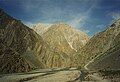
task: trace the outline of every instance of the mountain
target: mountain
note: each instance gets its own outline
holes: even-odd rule
[[[44,68],[44,66],[40,60],[38,58],[38,54],[41,53],[41,47],[42,47],[44,43],[42,38],[35,32],[31,29],[26,26],[19,20],[15,19],[7,14],[2,10],[0,10],[0,73],[9,73],[20,72],[24,72],[29,71],[35,68]]]
[[[80,64],[84,65],[88,63],[89,62],[90,62],[87,67],[91,69],[104,69],[108,68],[112,69],[116,69],[120,68],[120,61],[119,63],[120,55],[120,19],[115,22],[108,28],[104,31],[99,33],[91,38],[88,42],[81,50],[79,53],[79,56],[78,54],[79,59],[78,59]]]
[[[62,23],[58,23],[56,24],[50,25],[52,26],[48,28],[46,32],[44,32],[44,34],[42,36],[44,40],[45,41],[50,45],[53,50],[60,51],[67,53],[69,53],[69,51],[76,51],[77,53],[77,49],[78,50],[82,47],[88,42],[89,38],[87,34],[81,31],[77,30],[70,26],[66,24]],[[42,30],[39,28],[38,28],[38,29]]]
[[[74,59],[75,54],[80,48],[84,46],[89,39],[87,35],[87,34],[84,33],[80,31],[74,29],[70,26],[66,24],[57,24],[53,25],[50,27],[44,32],[44,27],[43,29],[42,24],[37,24],[41,26],[37,31],[42,28],[43,33],[41,32],[37,32],[37,33],[32,29],[29,28],[20,21],[10,16],[2,10],[0,10],[0,52],[0,73],[10,73],[21,72],[25,72],[38,68],[49,68],[64,67],[68,67],[76,65],[72,62]],[[37,26],[35,27],[36,29],[37,27]],[[41,34],[36,34],[39,33]]]
[[[38,31],[41,30],[41,31],[44,30],[40,28],[42,27],[37,27],[35,28],[40,30],[36,30],[39,35],[40,35],[44,38],[43,39],[47,44],[47,46],[48,44],[50,48],[47,50],[48,49],[43,49],[48,51],[46,51],[48,56],[49,57],[44,58],[44,60],[43,59],[40,60],[46,61],[45,60],[48,61],[49,64],[46,65],[49,67],[64,67],[75,66],[75,63],[73,61],[75,57],[74,57],[76,52],[78,51],[88,42],[89,38],[87,34],[81,31],[77,30],[70,26],[66,24],[62,23],[59,23],[51,25],[48,29],[47,27],[47,31],[46,31],[41,35],[42,34]],[[52,54],[51,55],[51,56],[48,55]],[[48,58],[50,59],[47,59]]]

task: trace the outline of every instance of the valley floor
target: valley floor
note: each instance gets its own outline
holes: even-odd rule
[[[0,75],[0,82],[113,82],[115,81],[112,81],[113,80],[104,79],[101,77],[95,72],[93,73],[89,71],[83,70],[78,70],[75,68],[59,68],[55,69],[40,69],[26,73],[20,73],[8,74],[4,74]],[[119,82],[120,81],[116,81],[115,82]]]

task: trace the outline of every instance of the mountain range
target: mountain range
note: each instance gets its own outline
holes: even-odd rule
[[[64,67],[71,66],[75,65],[71,62],[74,58],[74,55],[71,53],[74,53],[79,49],[85,45],[85,43],[89,40],[88,35],[82,32],[78,33],[80,32],[77,30],[76,30],[70,26],[65,24],[56,24],[51,26],[49,30],[41,35],[37,34],[36,32],[25,25],[19,20],[16,19],[12,17],[7,14],[2,10],[0,10],[1,21],[0,37],[1,44],[0,42],[1,48],[0,54],[1,52],[0,59],[0,72],[6,73],[19,72],[23,72],[31,70],[37,68],[45,68]],[[81,45],[79,46],[76,45]],[[16,57],[13,56],[18,56]],[[70,35],[72,36],[69,36]],[[82,36],[83,35],[85,36]]]
[[[83,67],[85,66],[90,69],[108,69],[106,68],[114,69],[118,69],[120,65],[119,58],[120,60],[120,19],[117,20],[110,26],[105,30],[97,34],[96,34],[91,38],[85,33],[81,31],[76,29],[69,25],[64,23],[59,23],[46,25],[41,23],[35,25],[32,29],[23,24],[21,21],[14,18],[9,15],[2,10],[0,10],[0,73],[8,73],[23,72],[27,72],[35,69],[52,68],[76,67]]]

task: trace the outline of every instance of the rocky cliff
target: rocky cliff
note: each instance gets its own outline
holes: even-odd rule
[[[43,44],[43,42],[42,38],[31,29],[26,26],[19,20],[17,20],[7,14],[2,10],[0,10],[0,72],[5,73],[22,72],[30,71],[31,70],[35,68],[44,68],[44,65],[40,61],[37,56],[38,56],[38,54],[42,51],[40,51]]]

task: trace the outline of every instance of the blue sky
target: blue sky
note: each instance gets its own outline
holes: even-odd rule
[[[22,20],[25,24],[30,25],[32,25],[40,22],[42,23],[46,23],[50,24],[51,23],[64,22],[71,25],[76,28],[81,30],[87,33],[91,36],[94,34],[103,30],[108,26],[115,20],[120,17],[120,0],[0,0],[0,8],[4,9],[7,13],[16,18]]]

